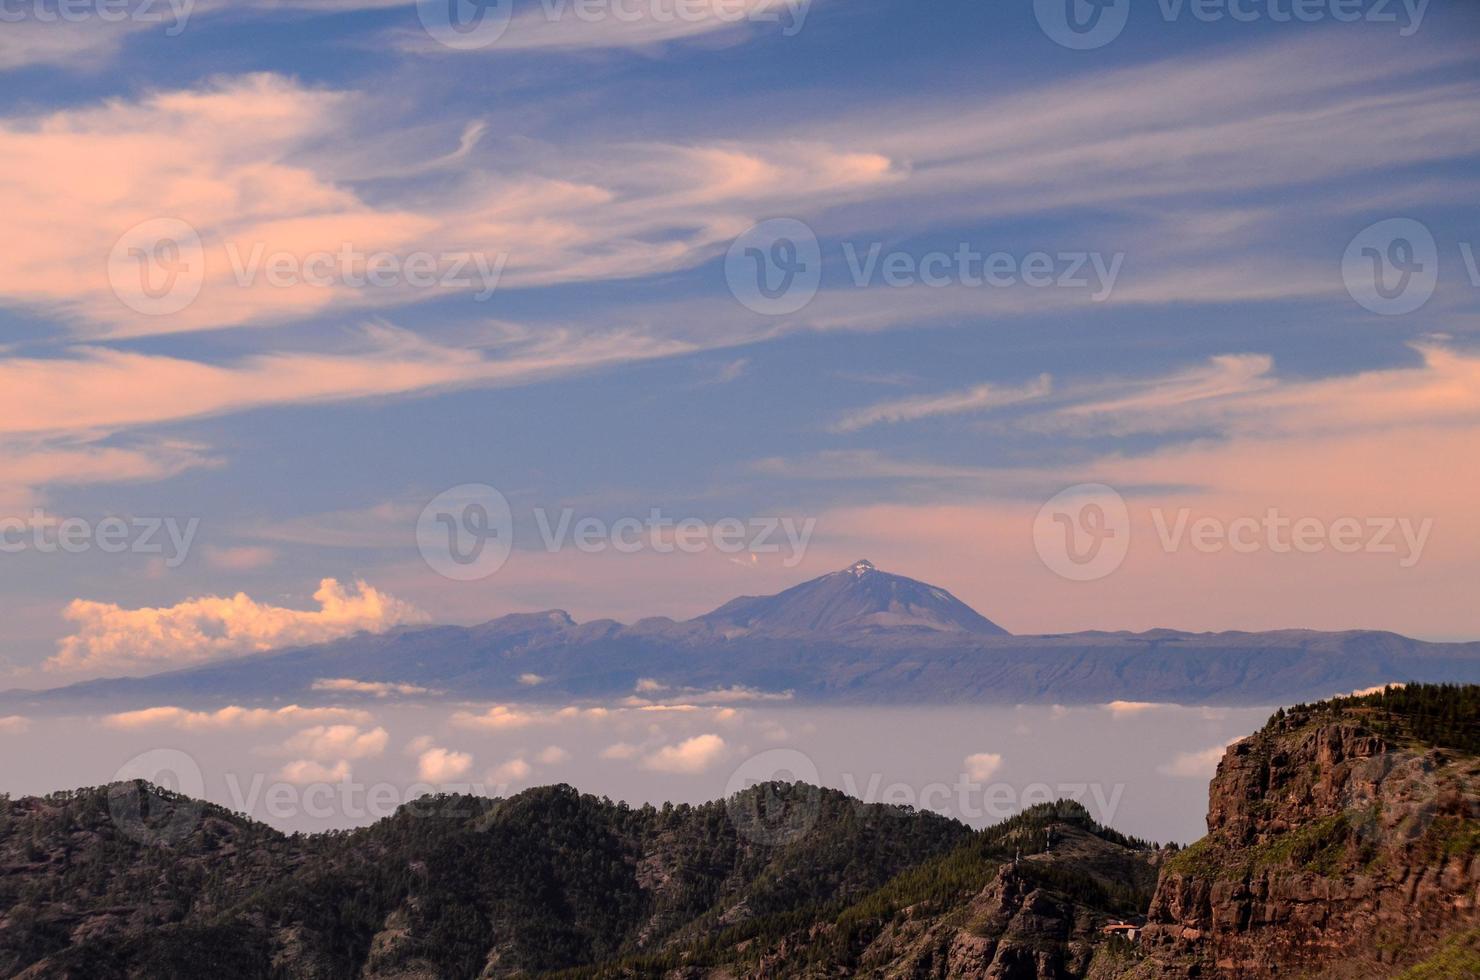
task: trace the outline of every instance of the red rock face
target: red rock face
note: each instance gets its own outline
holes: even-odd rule
[[[1390,976],[1422,958],[1447,936],[1480,926],[1480,797],[1480,763],[1471,755],[1373,734],[1358,717],[1310,718],[1286,718],[1229,748],[1210,787],[1209,836],[1170,861],[1160,880],[1142,942],[1150,957],[1136,973],[1141,976],[1281,977],[1295,975],[1364,978]]]

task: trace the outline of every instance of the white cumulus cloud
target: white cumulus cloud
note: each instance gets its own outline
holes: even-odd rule
[[[403,683],[379,682],[369,682],[346,678],[316,679],[312,685],[312,691],[365,694],[383,698],[388,697],[393,694],[404,695],[415,695],[432,693],[429,688]]]
[[[643,764],[646,768],[662,772],[686,774],[695,774],[703,772],[721,758],[726,748],[724,739],[715,734],[703,734],[685,740],[675,745],[665,746],[645,758]]]
[[[422,752],[418,759],[418,775],[422,781],[435,784],[446,783],[460,778],[469,772],[473,764],[473,759],[470,754],[439,747],[432,747]]]
[[[1157,767],[1157,771],[1164,775],[1181,778],[1209,779],[1216,773],[1217,767],[1227,748],[1227,745],[1216,745],[1203,750],[1179,753],[1169,762]]]
[[[230,706],[214,711],[197,711],[174,706],[160,706],[109,715],[103,719],[104,724],[118,729],[136,729],[154,727],[170,727],[185,730],[253,729],[267,726],[330,723],[367,724],[374,720],[371,715],[361,710],[337,708],[310,708],[291,705],[276,709]]]
[[[350,591],[333,579],[324,579],[313,596],[320,608],[301,610],[265,605],[241,593],[231,597],[207,596],[191,599],[171,607],[129,609],[113,604],[74,599],[63,615],[76,625],[76,632],[60,641],[57,654],[46,662],[47,669],[74,672],[120,672],[142,669],[160,669],[227,658],[288,646],[323,642],[362,631],[379,632],[403,623],[424,621],[427,617],[413,606],[392,597],[361,581]]]
[[[331,767],[312,760],[296,760],[283,767],[278,774],[282,780],[299,785],[318,783],[334,783],[343,781],[349,778],[351,771],[349,763],[342,760]]]
[[[354,725],[322,725],[303,730],[288,739],[284,746],[289,752],[322,761],[373,758],[382,755],[388,743],[389,734],[382,726],[367,731]]]
[[[450,722],[455,727],[472,730],[500,731],[520,728],[553,720],[550,716],[537,712],[505,705],[495,705],[480,713],[461,711],[454,714]]]
[[[490,770],[487,776],[487,781],[497,786],[506,786],[511,783],[522,781],[528,778],[533,770],[529,763],[521,758],[514,758]]]
[[[1103,705],[1104,709],[1112,713],[1115,718],[1126,717],[1140,714],[1157,709],[1165,706],[1157,703],[1117,700]]]
[[[1003,762],[1003,757],[996,753],[976,753],[966,757],[964,761],[965,772],[971,780],[980,783],[986,782],[999,771]]]

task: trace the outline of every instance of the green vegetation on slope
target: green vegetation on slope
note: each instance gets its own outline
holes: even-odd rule
[[[967,827],[936,815],[860,803],[835,792],[775,783],[724,801],[699,806],[629,807],[557,786],[531,790],[505,801],[461,796],[428,797],[367,829],[308,837],[284,835],[218,808],[203,807],[198,827],[169,847],[121,834],[104,789],[0,804],[0,976],[45,961],[40,976],[259,977],[311,975],[327,979],[359,977],[371,963],[381,972],[420,972],[448,978],[479,976],[494,959],[501,974],[537,973],[605,962],[672,944],[690,944],[729,928],[726,919],[763,921],[857,899],[902,870],[949,851],[971,835]],[[801,835],[769,846],[737,831],[731,809],[750,800],[761,813],[800,809],[808,818]]]
[[[1357,713],[1375,733],[1397,740],[1411,739],[1425,745],[1453,749],[1480,756],[1480,685],[1428,684],[1409,684],[1402,687],[1389,687],[1374,693],[1299,705],[1277,712],[1271,722],[1289,718],[1298,724],[1334,715]]]

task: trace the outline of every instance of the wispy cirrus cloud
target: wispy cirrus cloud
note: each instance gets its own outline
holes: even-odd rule
[[[407,29],[394,34],[395,43],[404,50],[425,54],[467,54],[524,51],[570,52],[622,48],[650,49],[659,45],[725,33],[740,37],[752,32],[777,29],[789,37],[802,30],[814,0],[648,0],[642,3],[583,4],[577,0],[543,0],[524,7],[507,20],[507,27],[490,22],[486,29],[487,43],[447,45],[426,31]]]
[[[90,432],[52,438],[0,436],[0,516],[20,515],[43,502],[43,488],[99,484],[119,484],[160,481],[192,469],[217,465],[220,460],[204,446],[172,439],[144,438],[108,444]]]
[[[355,340],[330,353],[316,350],[268,352],[217,362],[89,345],[68,348],[62,356],[40,358],[0,357],[0,509],[15,514],[36,503],[40,488],[73,484],[149,482],[220,462],[207,446],[162,438],[131,438],[121,444],[113,437],[130,430],[267,406],[319,404],[391,395],[415,395],[466,387],[516,385],[621,364],[676,355],[691,349],[686,343],[621,332],[576,332],[557,327],[537,334],[509,328],[489,331],[483,348],[441,345],[389,324],[372,321],[352,333]],[[213,555],[218,562],[242,564],[268,560],[267,552],[238,550]]]
[[[1456,124],[1480,108],[1480,83],[1434,77],[1435,70],[1474,62],[1474,51],[1460,41],[1395,50],[1372,37],[1331,32],[1093,72],[1037,88],[1026,101],[1017,92],[965,106],[932,104],[870,106],[867,119],[846,116],[811,131],[842,146],[866,139],[875,151],[915,161],[910,193],[948,193],[923,218],[968,210],[1007,215],[1087,205],[1129,205],[1135,201],[1205,199],[1209,186],[1237,196],[1305,184],[1313,174],[1328,182],[1367,174],[1376,177],[1404,164],[1458,159],[1480,152],[1480,134],[1457,131]]]
[[[937,417],[978,412],[1040,399],[1053,391],[1050,377],[1045,374],[1024,385],[1012,386],[984,384],[963,390],[879,402],[846,414],[833,425],[834,432],[852,432],[878,424],[908,422]]]
[[[1280,379],[1271,356],[1254,354],[1218,356],[1205,364],[1141,379],[1096,383],[1079,388],[1074,401],[1034,418],[1025,424],[1086,432],[1153,433],[1178,428],[1203,427],[1226,435],[1309,436],[1415,425],[1480,424],[1480,357],[1433,339],[1410,345],[1419,363],[1313,379]]]
[[[626,334],[591,333],[582,337],[557,329],[536,336],[517,331],[489,332],[485,349],[442,345],[385,322],[362,324],[351,342],[335,353],[308,351],[270,352],[219,363],[91,346],[72,347],[68,356],[52,358],[0,358],[0,435],[111,431],[274,405],[318,403],[477,385],[518,384],[612,364],[671,355],[690,349],[685,345]]]
[[[473,154],[466,127],[457,155],[458,179],[411,184],[401,195],[371,202],[355,190],[356,182],[378,175],[357,170],[397,125],[377,114],[381,129],[369,135],[355,125],[372,97],[360,92],[310,88],[279,75],[260,74],[215,80],[209,85],[42,115],[0,117],[0,151],[19,178],[0,185],[0,207],[9,230],[29,243],[0,273],[0,297],[53,312],[89,335],[122,336],[205,330],[306,318],[327,310],[402,305],[463,292],[644,276],[688,267],[711,257],[767,210],[861,193],[902,178],[889,158],[804,140],[571,146],[559,153],[502,154],[498,162]],[[158,218],[184,223],[199,240],[198,251],[171,231],[182,271],[160,286],[155,266],[114,257],[114,248],[129,230]],[[158,288],[178,288],[183,274],[199,292],[181,310],[137,312],[114,294],[118,279],[149,273]],[[457,266],[459,276],[370,277],[370,255]],[[281,256],[301,271],[294,277],[270,273]],[[339,149],[333,156],[314,151],[328,136]],[[98,160],[109,160],[106,180],[98,179]],[[137,246],[151,255],[153,236]]]
[[[128,20],[108,23],[96,17],[73,25],[58,19],[47,22],[26,18],[14,21],[8,19],[0,36],[0,72],[40,66],[88,71],[96,71],[116,56],[130,35],[157,28],[158,25]]]

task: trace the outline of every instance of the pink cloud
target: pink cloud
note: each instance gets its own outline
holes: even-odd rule
[[[314,594],[317,610],[300,610],[264,605],[241,593],[231,597],[208,596],[191,599],[172,607],[127,609],[113,604],[75,600],[66,608],[65,617],[76,625],[76,632],[60,641],[57,654],[45,663],[49,670],[94,673],[163,668],[231,657],[290,645],[322,642],[364,630],[378,632],[399,624],[424,620],[426,616],[414,607],[359,581],[351,591],[332,579],[324,579]]]

